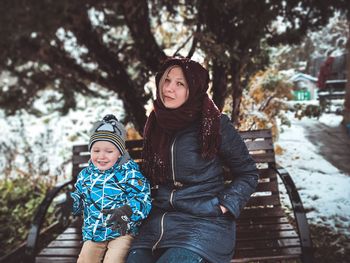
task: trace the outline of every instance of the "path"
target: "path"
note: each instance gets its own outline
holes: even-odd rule
[[[316,122],[309,123],[305,122],[303,126],[304,126],[307,138],[316,146],[319,147],[320,154],[328,161],[337,168],[350,176],[350,135],[348,135],[344,126],[340,125],[332,127],[320,122],[314,123]]]

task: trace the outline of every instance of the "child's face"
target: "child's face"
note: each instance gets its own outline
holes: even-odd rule
[[[121,155],[119,151],[115,145],[110,142],[106,141],[98,141],[93,144],[93,145],[91,149],[91,160],[94,165],[100,170],[103,171],[107,170],[113,166]]]

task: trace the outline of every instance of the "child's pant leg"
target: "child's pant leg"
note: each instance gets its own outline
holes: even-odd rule
[[[107,248],[107,242],[94,242],[89,240],[84,242],[83,246],[78,258],[77,263],[91,263],[102,262],[105,253]]]
[[[108,249],[107,251],[103,262],[106,263],[124,263],[128,254],[133,238],[131,235],[124,235],[126,236],[121,236],[115,239],[108,242]]]

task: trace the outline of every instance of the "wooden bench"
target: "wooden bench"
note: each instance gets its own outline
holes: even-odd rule
[[[240,132],[250,152],[257,163],[260,173],[259,184],[256,191],[243,211],[237,222],[237,242],[235,255],[231,262],[278,262],[292,260],[292,262],[313,262],[313,250],[306,215],[300,197],[291,177],[286,170],[276,164],[272,138],[270,130],[258,130],[256,131]],[[27,242],[26,253],[27,257],[25,262],[35,262],[39,263],[50,262],[76,262],[82,243],[80,219],[67,221],[67,214],[61,212],[61,218],[64,222],[60,224],[65,226],[61,233],[49,243],[41,242],[41,228],[48,207],[60,193],[70,191],[75,179],[73,179],[50,191],[39,208],[31,227]],[[89,158],[86,145],[73,146],[72,171],[76,175],[86,165]],[[292,217],[287,216],[281,203],[278,176],[284,185],[288,194],[293,210]],[[140,161],[142,141],[127,141],[126,145],[131,155],[136,161]],[[61,205],[62,209],[68,210],[70,209]]]

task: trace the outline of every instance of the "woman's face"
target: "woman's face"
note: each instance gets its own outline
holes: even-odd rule
[[[164,82],[160,90],[160,97],[165,107],[171,109],[175,109],[179,107],[185,103],[188,97],[189,93],[188,85],[184,76],[182,69],[179,67],[173,67],[168,73],[164,80]]]

